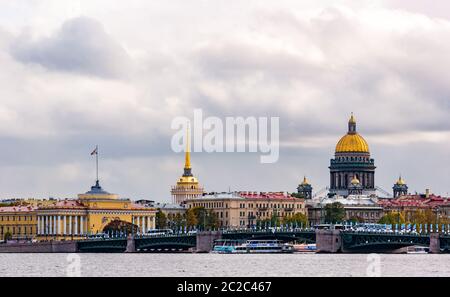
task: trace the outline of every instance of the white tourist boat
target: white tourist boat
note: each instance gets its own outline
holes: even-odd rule
[[[409,254],[428,254],[429,252],[429,247],[417,246],[409,246],[408,248],[407,246],[406,253]]]
[[[249,240],[244,243],[235,247],[234,253],[241,253],[239,254],[246,253],[294,253],[294,248],[292,244],[284,243],[279,240]]]

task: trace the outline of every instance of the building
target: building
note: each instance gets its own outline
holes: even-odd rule
[[[36,215],[36,207],[30,206],[10,206],[6,207],[0,207],[0,240],[10,239],[15,240],[30,240],[34,238],[36,234],[37,230]]]
[[[214,193],[206,194],[201,197],[194,200],[187,200],[186,203],[187,208],[199,207],[203,207],[207,210],[211,210],[218,218],[220,227],[237,228],[251,227],[256,225],[258,221],[270,219],[274,215],[280,218],[291,216],[295,214],[300,213],[307,215],[305,204],[305,200],[301,198],[296,198],[285,192],[226,192],[222,193]]]
[[[303,180],[299,185],[297,188],[297,192],[299,195],[300,196],[305,198],[306,199],[312,199],[312,193],[313,189],[311,185],[308,181],[306,177],[306,175]]]
[[[450,216],[450,201],[448,197],[443,197],[432,194],[427,189],[425,194],[411,194],[401,195],[394,199],[385,200],[379,201],[379,205],[384,208],[383,209],[385,213],[394,212],[401,212],[404,216],[407,221],[411,221],[412,220],[417,211],[430,211],[434,214],[432,219],[439,218],[440,221],[446,221],[447,223]]]
[[[342,196],[347,196],[353,193],[368,195],[375,194],[375,170],[374,159],[371,158],[368,144],[364,138],[356,131],[356,120],[352,113],[348,123],[348,132],[339,141],[336,146],[334,158],[330,160],[330,192]]]
[[[198,179],[192,174],[192,170],[190,160],[190,150],[188,142],[185,154],[185,161],[184,172],[182,176],[178,180],[175,186],[172,187],[171,192],[172,198],[172,202],[179,205],[184,203],[185,201],[201,197],[205,190],[200,186]]]
[[[352,114],[348,122],[348,131],[337,143],[335,149],[334,158],[330,160],[330,181],[329,192],[321,196],[316,194],[317,197],[307,200],[308,216],[310,224],[316,224],[325,223],[325,209],[326,205],[337,202],[343,205],[345,212],[345,216],[344,220],[355,220],[373,223],[377,223],[383,215],[383,208],[378,205],[378,198],[376,194],[377,187],[375,185],[375,166],[374,161],[371,157],[368,142],[357,132],[355,116]]]
[[[145,233],[147,230],[155,228],[155,209],[134,203],[129,199],[122,199],[116,194],[112,194],[104,191],[97,180],[95,185],[91,187],[91,190],[83,194],[78,194],[78,199],[70,200],[68,199],[59,201],[53,205],[44,206],[36,209],[37,233],[38,240],[65,240],[80,239],[90,235],[104,232],[105,228],[111,223],[133,224],[137,228],[139,233]]]
[[[408,187],[405,181],[403,180],[401,176],[400,176],[398,180],[396,182],[393,187],[393,198],[397,198],[401,196],[409,194],[408,193]]]
[[[384,214],[383,207],[378,204],[378,200],[376,198],[365,195],[350,195],[345,197],[341,196],[324,197],[314,204],[308,204],[307,208],[308,210],[308,220],[310,224],[315,225],[323,223],[335,223],[333,222],[326,222],[325,217],[325,209],[326,205],[337,202],[341,204],[345,211],[345,215],[344,220],[349,221],[362,221],[368,223],[378,223]]]

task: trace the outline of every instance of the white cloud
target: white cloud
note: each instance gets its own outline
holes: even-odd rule
[[[11,16],[0,20],[0,146],[18,153],[14,158],[0,158],[11,167],[0,169],[0,175],[12,180],[4,186],[5,193],[13,193],[19,178],[7,175],[7,169],[16,172],[12,162],[33,162],[33,170],[20,170],[21,176],[31,180],[41,167],[46,169],[38,181],[51,186],[52,174],[67,171],[66,179],[61,179],[52,193],[69,195],[77,185],[85,189],[88,178],[77,181],[80,168],[74,166],[97,142],[104,149],[105,167],[110,166],[108,190],[122,194],[168,199],[169,186],[181,173],[182,157],[170,152],[170,122],[174,116],[192,116],[193,108],[203,108],[205,116],[280,116],[282,149],[279,163],[261,168],[255,155],[197,155],[193,157],[194,171],[209,190],[226,190],[229,186],[244,189],[293,190],[299,178],[305,174],[311,176],[317,190],[328,183],[327,163],[333,152],[335,143],[345,132],[348,115],[352,110],[357,116],[358,128],[369,142],[378,166],[377,180],[385,188],[389,187],[400,170],[416,190],[429,185],[442,193],[449,190],[446,183],[450,174],[442,165],[449,143],[450,86],[449,76],[450,22],[419,10],[381,1],[324,1],[319,4],[315,1],[224,1],[213,4],[203,1],[168,3],[161,1],[82,1],[80,10],[85,17],[76,17],[66,1],[17,1],[5,7]],[[37,182],[28,184],[23,191],[46,193]],[[433,167],[432,173],[411,167],[411,160],[419,160],[419,165]],[[237,168],[244,168],[241,179],[231,177]],[[26,158],[26,148],[35,149],[34,158]],[[427,163],[423,163],[423,147],[427,147]],[[282,181],[273,177],[286,176]]]

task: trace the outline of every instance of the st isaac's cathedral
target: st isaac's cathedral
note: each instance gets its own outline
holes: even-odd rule
[[[326,205],[335,202],[340,202],[344,207],[346,211],[346,219],[356,218],[360,218],[367,222],[377,222],[383,214],[383,210],[377,203],[378,198],[376,194],[375,175],[375,161],[371,157],[368,143],[357,131],[356,119],[352,113],[348,123],[348,131],[337,143],[335,150],[334,158],[330,160],[330,184],[325,195],[311,196],[312,189],[311,185],[305,184],[305,180],[298,186],[298,192],[306,197],[312,197],[307,200],[309,217],[310,223],[322,223],[323,217],[322,211]],[[307,188],[310,193],[305,193]]]

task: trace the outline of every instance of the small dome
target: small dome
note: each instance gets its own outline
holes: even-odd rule
[[[405,185],[406,183],[402,178],[401,176],[400,176],[396,183],[396,185]]]
[[[355,177],[351,180],[351,184],[354,185],[359,185],[360,183],[359,179],[358,179]]]
[[[310,184],[307,179],[306,177],[306,175],[301,183],[301,185],[310,185]]]

